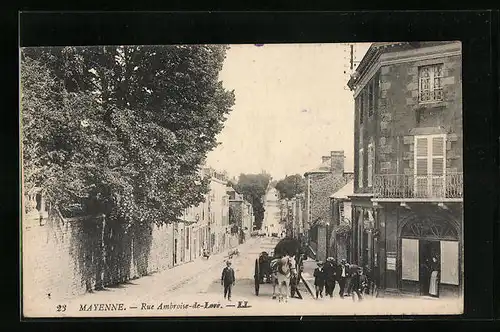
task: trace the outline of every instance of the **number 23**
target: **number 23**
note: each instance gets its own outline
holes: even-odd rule
[[[66,311],[66,305],[57,305],[56,310],[57,308],[57,312],[62,312]]]

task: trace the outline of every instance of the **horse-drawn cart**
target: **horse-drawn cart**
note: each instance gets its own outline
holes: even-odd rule
[[[297,270],[291,274],[289,283],[290,287],[290,294],[292,298],[297,294],[299,298],[303,298],[297,288],[302,268],[302,263],[303,257],[302,252],[300,249],[300,244],[296,239],[285,238],[278,243],[271,254],[265,251],[260,253],[258,258],[255,261],[255,271],[254,275],[255,291],[256,296],[259,296],[260,285],[265,284],[271,284],[273,287],[273,299],[275,296],[274,291],[278,283],[276,277],[276,273],[271,266],[271,262],[278,260],[285,256],[289,256],[293,258],[294,262],[293,268]]]
[[[268,283],[272,283],[272,273],[270,264],[272,259],[267,252],[263,251],[255,261],[255,272],[254,276],[255,288],[255,293],[258,297],[259,294],[260,284]]]

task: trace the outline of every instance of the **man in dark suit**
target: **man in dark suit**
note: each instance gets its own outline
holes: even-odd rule
[[[325,287],[326,295],[332,297],[333,297],[333,293],[335,288],[335,282],[336,268],[335,266],[333,257],[328,257],[327,260],[326,265],[325,263],[324,267]]]
[[[226,267],[224,268],[222,272],[221,283],[224,287],[224,298],[226,298],[226,296],[229,301],[231,301],[231,290],[235,283],[235,274],[230,261],[226,261]]]
[[[337,265],[337,272],[336,274],[339,285],[340,291],[339,289],[339,294],[341,298],[344,298],[344,293],[346,285],[346,282],[349,276],[349,263],[348,265],[346,259],[342,259],[340,263],[340,264]]]

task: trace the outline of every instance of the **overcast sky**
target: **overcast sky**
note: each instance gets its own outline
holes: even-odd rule
[[[257,173],[264,169],[276,179],[296,173],[303,173],[318,166],[321,162],[321,155],[329,155],[331,150],[344,150],[346,155],[346,170],[353,170],[353,135],[354,117],[353,94],[347,87],[349,59],[349,49],[347,44],[267,44],[259,47],[252,45],[232,45],[227,55],[220,78],[227,89],[235,91],[235,105],[218,138],[221,145],[208,154],[207,163],[218,170],[226,170],[230,176],[237,176],[241,173]],[[370,44],[355,44],[355,58],[360,61]]]

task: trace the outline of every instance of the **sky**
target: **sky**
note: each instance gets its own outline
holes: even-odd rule
[[[329,155],[331,150],[344,150],[346,156],[345,169],[352,171],[353,167],[354,104],[353,93],[348,89],[346,84],[349,78],[349,46],[345,44],[267,44],[262,46],[248,45],[232,45],[228,52],[219,78],[226,89],[235,91],[235,104],[218,139],[221,144],[207,155],[207,164],[221,171],[225,170],[231,176],[237,176],[241,173],[260,173],[263,169],[278,180],[288,175],[303,173],[320,165],[322,155]],[[369,47],[370,43],[354,44],[355,61],[360,61]]]

